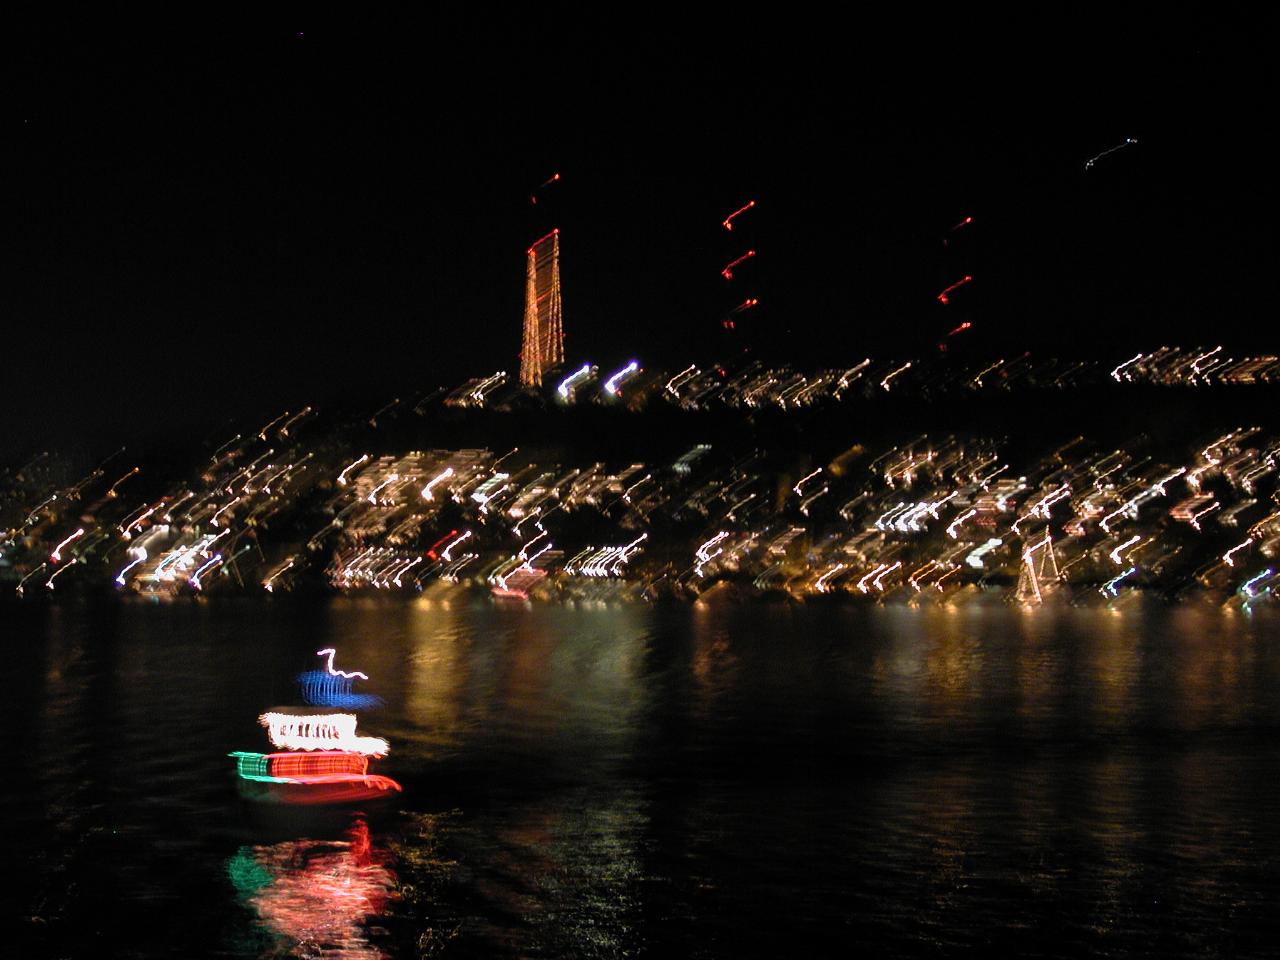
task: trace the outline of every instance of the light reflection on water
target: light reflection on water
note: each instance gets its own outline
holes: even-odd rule
[[[365,924],[381,915],[393,895],[397,877],[386,864],[390,854],[373,846],[367,823],[358,817],[338,840],[296,839],[269,844],[243,845],[227,862],[227,874],[241,902],[253,910],[264,930],[274,937],[283,954],[316,955],[342,960],[386,957],[384,951],[370,942]]]
[[[883,955],[931,955],[1004,948],[1041,955],[1264,953],[1275,943],[1274,896],[1280,885],[1280,753],[1280,633],[1275,616],[1129,601],[1117,608],[1019,608],[985,603],[886,608],[749,604],[535,606],[476,601],[454,593],[403,603],[366,599],[327,602],[18,607],[10,618],[11,692],[2,717],[22,745],[2,804],[27,884],[14,904],[21,955],[464,956],[778,955],[815,943],[821,953],[867,945]],[[368,675],[387,707],[361,716],[361,730],[393,743],[383,770],[406,785],[397,807],[360,824],[263,823],[237,805],[227,750],[262,746],[257,713],[294,699],[291,681],[327,645]]]

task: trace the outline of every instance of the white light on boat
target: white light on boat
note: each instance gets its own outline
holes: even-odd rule
[[[277,748],[287,750],[348,750],[371,756],[385,756],[389,749],[388,742],[380,738],[357,736],[355,732],[357,721],[356,715],[343,713],[312,715],[303,715],[269,712],[259,716],[259,723],[267,728],[270,741]]]

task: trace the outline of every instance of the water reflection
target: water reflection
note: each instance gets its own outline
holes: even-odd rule
[[[464,691],[470,675],[465,655],[469,645],[461,611],[431,599],[420,599],[410,607],[409,626],[412,637],[419,638],[408,655],[404,666],[405,686],[404,710],[407,718],[425,730],[456,732],[468,699]]]
[[[346,599],[324,604],[120,605],[105,615],[55,606],[15,618],[13,656],[20,676],[0,715],[31,755],[16,757],[22,789],[0,797],[27,882],[28,956],[208,955],[212,943],[234,956],[784,956],[825,937],[880,956],[990,951],[1126,956],[1248,953],[1274,944],[1274,891],[1280,888],[1280,761],[1280,623],[1270,610],[1245,613],[1132,601],[1110,608],[923,603],[918,609],[703,601],[695,605],[512,605],[433,596],[412,604]],[[258,734],[256,715],[290,696],[293,678],[327,645],[359,665],[386,704],[359,722],[393,745],[386,767],[406,788],[377,829],[247,842],[225,754]]]
[[[366,923],[383,912],[395,894],[396,877],[389,865],[389,852],[374,847],[366,821],[357,818],[341,840],[295,839],[272,844],[242,846],[225,866],[241,902],[255,912],[263,929],[278,940],[276,955],[361,960],[387,957],[382,948],[371,942]]]

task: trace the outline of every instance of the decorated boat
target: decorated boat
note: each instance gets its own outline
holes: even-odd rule
[[[283,805],[340,805],[384,799],[402,791],[396,780],[369,771],[370,762],[385,757],[390,747],[384,739],[356,734],[357,716],[351,712],[335,711],[334,707],[366,708],[378,705],[378,697],[352,692],[355,679],[369,679],[364,673],[343,671],[333,668],[335,649],[323,649],[316,655],[327,656],[326,669],[306,672],[299,677],[305,707],[275,707],[258,718],[276,752],[266,753],[235,751],[229,755],[236,760],[238,789],[243,798],[260,803]]]

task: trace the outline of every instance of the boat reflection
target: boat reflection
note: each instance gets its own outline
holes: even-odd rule
[[[345,839],[297,839],[266,845],[244,845],[228,860],[227,869],[240,901],[255,912],[265,932],[281,940],[282,955],[335,958],[380,958],[388,955],[370,939],[365,923],[381,914],[395,894],[397,878],[389,865],[390,853],[373,845],[367,823],[358,818],[345,833]]]

